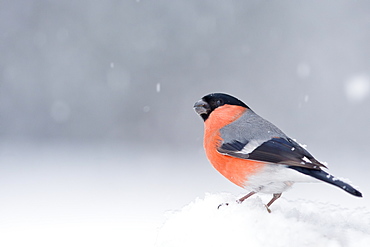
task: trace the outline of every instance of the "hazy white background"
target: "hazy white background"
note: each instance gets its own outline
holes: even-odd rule
[[[155,242],[158,230],[165,219],[164,213],[169,210],[177,210],[207,192],[214,193],[225,191],[238,195],[244,192],[218,174],[205,159],[202,148],[203,121],[193,112],[192,105],[202,96],[211,92],[226,92],[237,96],[258,113],[274,123],[290,136],[305,144],[318,159],[329,163],[330,170],[337,176],[349,178],[364,194],[364,199],[357,199],[329,185],[299,185],[283,196],[288,199],[306,198],[340,205],[347,208],[369,207],[368,196],[370,119],[370,4],[366,1],[184,1],[114,1],[12,1],[2,0],[0,7],[0,246],[124,246],[144,246]]]

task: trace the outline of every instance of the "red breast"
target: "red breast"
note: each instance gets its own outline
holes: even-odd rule
[[[214,110],[207,120],[205,121],[204,146],[207,157],[213,166],[224,176],[229,180],[240,187],[244,187],[248,177],[256,173],[264,167],[265,163],[263,162],[242,159],[224,155],[218,152],[217,149],[222,143],[222,139],[220,133],[220,129],[238,119],[247,109],[243,107],[234,105],[224,105]]]

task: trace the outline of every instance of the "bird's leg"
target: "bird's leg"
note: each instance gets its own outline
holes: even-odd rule
[[[272,204],[274,202],[283,194],[281,193],[275,193],[274,195],[273,193],[273,198],[266,204],[268,205],[265,205],[267,209],[268,212],[271,213],[271,210],[269,208]]]
[[[236,202],[240,204],[241,203],[248,198],[258,192],[253,191],[249,193],[236,201]],[[228,203],[223,203],[219,205],[218,208],[219,209],[220,207],[226,205],[224,206],[228,206],[230,204]]]
[[[249,193],[241,198],[237,200],[237,203],[241,203],[248,198],[256,193],[257,192],[253,191]]]

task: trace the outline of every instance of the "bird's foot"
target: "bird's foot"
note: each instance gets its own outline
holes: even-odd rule
[[[269,214],[270,212],[271,214],[271,209],[266,205],[264,205],[266,208]]]
[[[220,203],[222,204],[218,205],[217,209],[220,209],[221,206],[228,206],[230,204],[228,203]]]

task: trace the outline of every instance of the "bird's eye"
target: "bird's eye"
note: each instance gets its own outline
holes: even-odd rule
[[[224,103],[222,99],[218,99],[216,102],[217,107],[218,106],[222,106]]]

